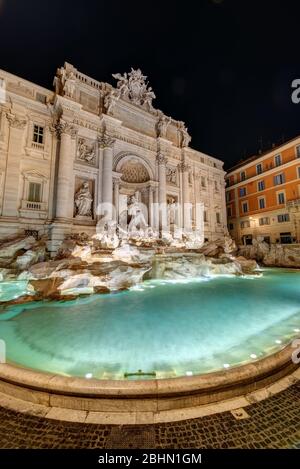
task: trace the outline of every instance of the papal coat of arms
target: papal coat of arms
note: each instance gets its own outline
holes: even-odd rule
[[[117,80],[117,90],[115,90],[115,97],[127,98],[135,104],[140,105],[148,105],[151,109],[152,105],[152,100],[156,97],[151,87],[148,87],[148,82],[146,82],[147,76],[143,75],[140,69],[134,70],[132,67],[131,72],[122,75],[119,73],[111,75]]]

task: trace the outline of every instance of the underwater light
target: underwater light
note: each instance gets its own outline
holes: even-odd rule
[[[253,359],[256,359],[257,357],[257,355],[253,353],[254,354],[252,354],[249,356]]]
[[[226,369],[228,369],[230,366],[230,364],[227,363],[222,366]]]
[[[186,376],[193,376],[193,372],[191,371],[186,371]]]
[[[280,340],[276,340],[275,343],[280,344],[283,342]]]
[[[86,379],[91,379],[93,376],[93,374],[91,373],[87,373],[85,376]]]

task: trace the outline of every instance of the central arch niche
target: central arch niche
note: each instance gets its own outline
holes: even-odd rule
[[[149,193],[151,189],[151,181],[153,181],[153,171],[150,164],[145,158],[127,153],[118,156],[115,161],[115,170],[119,175],[117,210],[117,217],[121,225],[130,223],[130,217],[128,209],[133,196],[137,202],[142,204],[142,209],[146,223],[150,223],[149,214]]]
[[[144,183],[150,180],[150,177],[148,172],[144,165],[136,159],[131,159],[133,160],[125,161],[123,165],[121,166],[120,170],[121,174],[122,172],[121,181],[128,183],[137,184]]]

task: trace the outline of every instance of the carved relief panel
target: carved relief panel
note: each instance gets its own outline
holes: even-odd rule
[[[77,149],[76,156],[78,161],[86,163],[94,166],[96,163],[96,142],[93,142],[85,138],[81,137],[79,137],[77,143]]]
[[[166,172],[166,179],[168,184],[178,185],[177,184],[177,168],[175,167],[167,167]]]

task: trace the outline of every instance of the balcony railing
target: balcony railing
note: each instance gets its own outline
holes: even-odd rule
[[[31,147],[36,150],[43,151],[44,149],[44,144],[39,143],[35,142],[32,142]]]
[[[24,210],[42,211],[46,211],[46,203],[44,202],[35,202],[23,200],[21,208]]]

